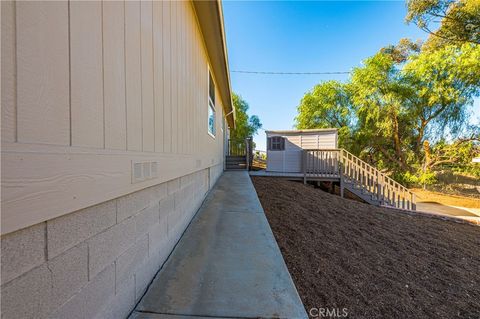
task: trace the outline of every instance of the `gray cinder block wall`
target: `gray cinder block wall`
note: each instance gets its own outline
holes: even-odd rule
[[[218,165],[134,193],[5,235],[1,237],[1,319],[14,318],[125,318],[143,294],[156,273],[165,261],[202,202],[209,189],[223,172],[223,165]]]

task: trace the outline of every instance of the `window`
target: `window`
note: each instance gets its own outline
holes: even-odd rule
[[[209,88],[208,109],[208,133],[214,137],[215,137],[216,131],[216,126],[215,105],[215,86],[210,71],[209,74]]]
[[[208,111],[208,132],[213,136],[215,136],[215,110],[211,104],[211,102],[209,102]]]
[[[273,151],[283,151],[285,148],[285,140],[283,137],[279,136],[275,136],[273,137],[269,137],[268,140],[268,150]]]
[[[211,74],[209,71],[209,98],[213,105],[215,105],[215,85]]]

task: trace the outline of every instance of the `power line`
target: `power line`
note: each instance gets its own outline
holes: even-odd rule
[[[350,74],[350,72],[344,71],[324,72],[284,72],[264,71],[257,71],[237,70],[232,70],[231,72],[235,73],[252,74],[259,74],[280,75],[324,75],[345,74]]]

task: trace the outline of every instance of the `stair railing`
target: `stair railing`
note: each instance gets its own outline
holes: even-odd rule
[[[228,151],[227,155],[232,156],[245,156],[246,154],[246,141],[243,139],[228,139]]]
[[[411,210],[415,210],[415,195],[405,187],[377,169],[344,149],[340,149],[342,168],[342,174],[344,179],[359,188],[370,193],[379,201],[384,204],[398,208]]]
[[[251,170],[253,161],[253,141],[252,137],[248,137],[244,139],[228,139],[227,144],[227,150],[226,154],[227,162],[229,157],[234,157],[245,158],[246,169]]]
[[[312,177],[317,178],[339,178],[339,171],[340,149],[305,149],[303,153],[302,163],[304,175],[304,178]]]
[[[353,187],[372,196],[375,200],[381,204],[403,209],[415,210],[415,195],[405,187],[377,169],[344,149],[305,149],[302,153],[302,168],[304,175],[304,182],[309,178],[340,178],[344,182],[351,184]]]
[[[252,168],[253,160],[253,141],[252,137],[247,137],[245,140],[245,146],[246,146],[245,150],[246,156],[247,170],[249,170],[249,172]]]

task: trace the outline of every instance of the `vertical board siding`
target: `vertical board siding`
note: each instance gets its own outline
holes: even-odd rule
[[[68,2],[28,2],[18,1],[16,5],[17,59],[17,129],[19,142],[40,143],[66,145],[70,145],[69,49]]]
[[[12,142],[42,143],[111,149],[188,154],[205,153],[215,142],[207,133],[208,91],[208,60],[192,4],[188,1],[78,2],[7,2],[2,2],[2,93],[2,140]],[[221,135],[221,123],[217,120],[217,132]],[[221,104],[217,103],[216,110],[219,117]]]
[[[164,123],[163,121],[164,136],[163,140],[164,146],[164,151],[169,153],[172,149],[172,123],[171,106],[172,96],[171,73],[172,75],[171,58],[172,54],[171,49],[171,8],[171,4],[168,0],[161,3],[163,7],[162,13],[163,15],[162,23],[163,41],[164,41],[163,50],[163,107]]]
[[[193,139],[192,128],[193,130],[192,120],[194,108],[192,104],[192,83],[193,75],[191,74],[192,66],[192,57],[193,53],[192,49],[193,47],[192,40],[193,42],[192,34],[194,30],[192,26],[192,22],[194,17],[192,16],[191,5],[189,2],[187,5],[187,17],[186,21],[187,25],[186,39],[187,51],[187,59],[186,63],[187,77],[187,89],[188,95],[187,104],[189,107],[189,111],[187,117],[187,138],[188,146],[187,153],[192,154],[193,152],[192,147]]]
[[[127,149],[132,150],[141,151],[142,149],[142,89],[141,40],[141,20],[140,2],[136,1],[127,1],[125,4],[125,48],[126,66],[125,70],[126,82],[126,90],[127,144]]]
[[[111,2],[105,1],[103,4],[103,28],[104,50],[104,93],[105,131],[105,148],[126,150],[126,130],[125,77],[125,10],[124,12],[125,5],[124,1],[119,1]]]
[[[154,139],[155,143],[155,152],[163,152],[163,138],[164,140],[163,131],[164,133],[163,120],[164,113],[163,106],[163,45],[164,47],[162,30],[163,24],[163,6],[161,1],[153,1],[153,41],[154,63],[154,109],[155,131],[155,135]]]
[[[201,63],[202,59],[201,52],[201,46],[198,28],[198,22],[196,25],[196,29],[194,33],[195,53],[194,52],[195,64],[195,79],[194,77],[196,87],[198,88],[198,86],[202,87],[201,74]],[[201,92],[197,89],[195,92],[195,126],[196,132],[201,132],[202,125],[202,113],[200,108]],[[200,143],[203,138],[208,137],[203,134],[196,134],[196,147],[195,152],[200,152]]]
[[[142,80],[142,103],[143,151],[154,151],[154,108],[153,65],[153,22],[152,18],[153,10],[153,5],[152,1],[141,1],[141,46]]]
[[[194,68],[195,72],[194,81],[196,86],[198,86],[200,82],[200,56],[199,47],[200,47],[198,39],[198,32],[194,32],[194,41],[195,49],[194,54],[195,64]],[[200,132],[200,121],[201,113],[199,109],[200,93],[197,89],[194,94],[194,98],[195,102],[194,106],[195,112],[195,128],[197,132]],[[196,134],[196,139],[195,143],[196,145],[195,152],[198,152],[200,150],[199,145],[201,138],[203,138],[203,134]]]
[[[99,148],[103,148],[104,144],[103,90],[102,32],[102,11],[101,2],[97,1],[91,2],[86,2],[72,1],[70,4],[70,44],[71,66],[70,70],[71,84],[71,102],[72,146],[87,146]]]
[[[183,1],[179,1],[176,6],[177,8],[176,21],[177,19],[177,31],[176,35],[177,51],[177,91],[178,96],[177,117],[177,144],[177,153],[183,153],[183,121],[184,123],[183,110],[184,87],[183,76],[183,62],[182,39],[182,7]]]
[[[170,3],[171,15],[170,23],[171,27],[170,50],[171,48],[171,68],[172,66],[171,75],[171,93],[172,91],[171,100],[171,114],[172,128],[171,126],[172,142],[171,149],[172,153],[178,153],[178,89],[178,43],[178,19],[177,15],[178,9],[178,3],[174,1]]]
[[[222,108],[218,91],[216,106],[216,139],[208,135],[208,56],[192,3],[188,1],[145,1],[132,2],[118,1],[99,1],[87,2],[75,1],[17,2],[1,1],[2,69],[2,140],[6,142],[2,147],[2,167],[6,173],[2,180],[2,188],[6,201],[5,213],[11,222],[10,231],[71,212],[170,179],[221,163],[222,159]],[[159,176],[140,183],[132,184],[131,173],[132,161],[142,161],[146,159],[160,162]]]
[[[185,146],[186,148],[186,140],[185,138],[186,134],[187,110],[186,100],[185,102],[187,92],[186,89],[185,61],[185,10],[186,2],[182,1],[179,4],[179,16],[180,30],[179,39],[180,45],[179,49],[180,63],[180,71],[179,88],[181,88],[181,92],[179,91],[180,104],[179,125],[179,139],[180,147],[179,149],[180,153],[186,153]]]
[[[16,75],[15,30],[15,3],[12,1],[2,1],[1,4],[1,86],[1,140],[7,142],[16,142]]]

